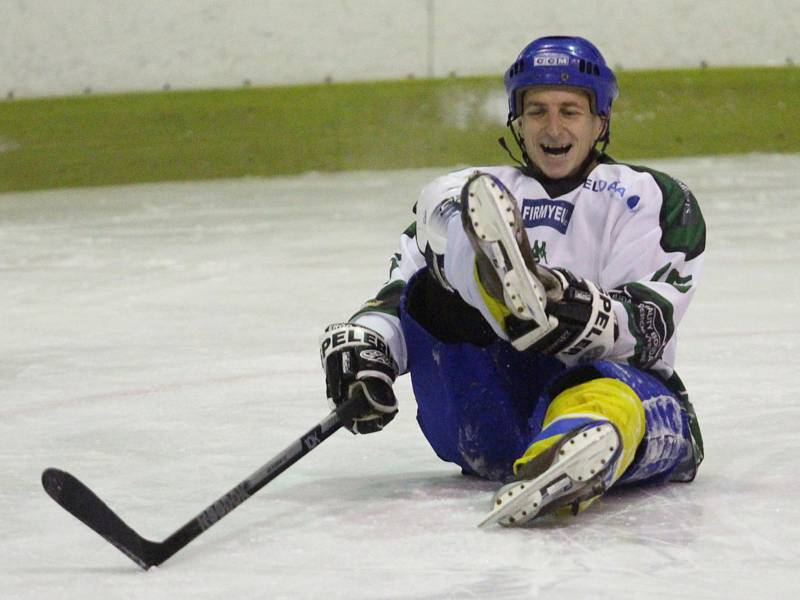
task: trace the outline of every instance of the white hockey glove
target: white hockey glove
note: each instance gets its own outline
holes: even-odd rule
[[[537,275],[544,285],[547,296],[546,314],[557,319],[558,324],[555,329],[533,344],[531,348],[556,357],[569,366],[596,360],[610,353],[618,336],[616,318],[612,308],[611,297],[592,282],[575,277],[570,271],[562,268],[550,269],[537,264]],[[515,320],[514,324],[523,328],[529,326],[527,321]],[[510,330],[512,337],[519,335]]]
[[[392,385],[397,375],[397,366],[390,353],[388,346],[380,334],[370,329],[354,323],[336,323],[328,326],[320,339],[321,346],[320,350],[322,365],[325,371],[328,403],[334,409],[347,399],[357,398],[357,416],[343,425],[353,433],[370,433],[382,430],[394,417],[398,411],[396,398],[392,389]]]

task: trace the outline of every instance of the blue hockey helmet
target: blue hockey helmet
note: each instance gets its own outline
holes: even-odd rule
[[[552,36],[539,38],[526,46],[505,73],[504,81],[509,103],[509,125],[522,114],[522,92],[531,86],[568,86],[586,90],[591,96],[591,112],[608,119],[613,100],[618,96],[618,88],[616,78],[597,47],[583,37]]]

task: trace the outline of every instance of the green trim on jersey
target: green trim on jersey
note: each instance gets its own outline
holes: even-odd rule
[[[652,276],[651,281],[656,282],[663,281],[663,282],[672,286],[681,293],[686,293],[692,288],[692,275],[688,275],[684,277],[675,269],[670,270],[672,263],[668,263],[660,269]]]
[[[671,266],[671,263],[667,263],[665,266],[660,269],[656,271],[651,279],[651,281],[659,281],[667,272]]]
[[[663,200],[659,218],[662,233],[660,243],[662,249],[666,252],[681,252],[685,254],[687,261],[699,256],[705,250],[706,234],[706,225],[697,200],[686,184],[665,173],[646,167],[624,163],[619,163],[604,154],[600,162],[607,164],[619,164],[630,168],[638,172],[651,174],[662,193]]]
[[[399,308],[402,295],[406,282],[401,280],[396,280],[385,285],[378,293],[375,298],[371,299],[364,303],[358,311],[350,317],[350,322],[356,317],[366,313],[374,312],[378,312],[390,315],[399,318]]]
[[[371,312],[379,312],[399,318],[399,307],[401,298],[406,282],[402,280],[393,280],[383,286],[375,297],[369,300],[362,305],[357,312],[350,317],[350,321],[359,316]],[[396,269],[400,268],[402,257],[401,253],[394,253],[390,260],[389,277],[391,280]],[[402,235],[412,239],[416,239],[416,221],[413,221],[405,230]]]
[[[401,253],[395,253],[390,260],[390,265],[389,274],[390,280],[393,273],[396,269],[400,267],[400,263],[402,259]]]

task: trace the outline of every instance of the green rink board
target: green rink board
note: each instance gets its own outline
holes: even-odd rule
[[[411,168],[505,163],[510,160],[495,140],[507,132],[504,124],[506,107],[500,78],[454,78],[295,86],[103,95],[0,101],[0,192],[6,191],[164,181],[295,174],[308,171]],[[788,67],[724,68],[620,72],[621,95],[614,107],[610,153],[619,160],[758,152],[800,152],[800,120],[797,109],[800,96],[800,68]]]

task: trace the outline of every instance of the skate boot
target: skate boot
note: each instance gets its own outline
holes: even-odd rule
[[[518,526],[562,507],[569,507],[574,514],[587,507],[590,502],[604,493],[611,482],[621,450],[620,437],[614,425],[608,422],[594,422],[564,434],[547,448],[536,454],[517,471],[518,480],[502,486],[494,496],[492,512],[478,525],[484,526],[496,523],[506,526]]]
[[[644,437],[646,425],[644,408],[638,395],[627,384],[612,378],[597,378],[565,389],[554,398],[545,415],[543,428],[523,455],[513,464],[516,480],[501,487],[495,495],[491,511],[479,526],[497,523],[506,526],[522,525],[542,515],[564,508],[570,509],[574,515],[585,509],[619,479],[633,461],[638,447]]]
[[[486,173],[476,172],[467,182],[461,191],[461,211],[463,227],[476,253],[477,276],[481,293],[491,312],[508,333],[514,347],[522,351],[556,327],[557,321],[544,312],[547,300],[545,287],[540,276],[548,276],[537,265],[526,234],[516,200],[499,179]],[[525,323],[523,327],[511,325],[521,321]]]

